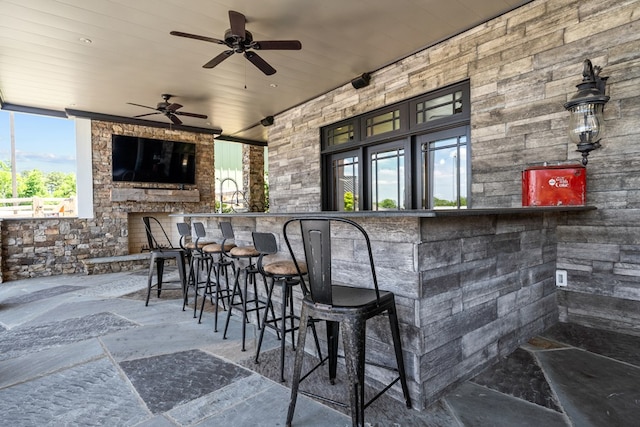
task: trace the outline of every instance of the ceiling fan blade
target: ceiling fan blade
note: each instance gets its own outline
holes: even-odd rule
[[[234,52],[233,50],[227,50],[229,51],[225,51],[218,55],[207,63],[203,65],[203,68],[212,68],[219,64],[226,59],[231,56]]]
[[[268,75],[276,74],[276,70],[271,66],[263,59],[256,53],[251,51],[247,51],[244,55],[247,59],[265,74]]]
[[[246,19],[245,15],[235,11],[229,10],[229,17],[232,35],[236,36],[244,40],[246,37],[246,28],[245,30]]]
[[[172,103],[166,107],[166,111],[167,110],[171,112],[174,112],[179,109],[183,107],[181,104],[176,103]]]
[[[153,112],[155,113],[150,113],[144,114],[133,116],[135,118],[143,117],[147,116],[152,115],[160,114],[160,112]]]
[[[151,109],[156,110],[156,108],[152,107],[139,104],[134,103],[130,103],[128,102],[127,104],[141,107]]]
[[[171,31],[170,34],[176,36],[194,39],[213,43],[220,44],[225,44],[225,42],[221,40],[214,38],[198,35],[176,31]]]
[[[182,122],[176,115],[172,114],[168,114],[167,117],[176,125],[182,125]]]
[[[187,112],[176,112],[173,114],[184,116],[192,117],[196,118],[207,119],[207,117],[209,116],[200,114]]]
[[[260,50],[300,50],[302,47],[301,42],[297,40],[279,40],[277,41],[258,41],[254,42],[253,48]]]

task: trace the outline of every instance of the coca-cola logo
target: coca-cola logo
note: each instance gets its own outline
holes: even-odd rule
[[[561,176],[549,179],[548,183],[551,187],[562,188],[568,188],[569,186],[569,180],[565,177]]]

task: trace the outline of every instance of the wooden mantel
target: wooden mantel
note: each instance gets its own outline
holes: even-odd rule
[[[139,201],[152,202],[191,202],[195,203],[200,202],[200,194],[198,189],[165,189],[143,188],[113,188],[111,191],[111,202]]]

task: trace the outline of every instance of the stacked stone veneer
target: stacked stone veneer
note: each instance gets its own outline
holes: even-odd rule
[[[98,121],[92,121],[91,129],[94,211],[95,216],[91,219],[44,218],[38,219],[3,220],[1,224],[2,230],[2,281],[69,273],[86,273],[84,259],[110,257],[128,254],[128,217],[130,213],[211,212],[214,205],[214,152],[212,135],[170,130],[166,128],[157,128]],[[111,134],[116,134],[191,142],[196,143],[196,187],[199,192],[200,202],[133,200],[122,202],[113,202],[111,198],[112,189],[130,188],[135,185],[153,188],[154,184],[112,182],[111,149]],[[130,262],[126,264],[114,263],[116,269],[139,266],[139,263]],[[163,188],[172,186],[162,183]]]
[[[265,194],[264,163],[264,146],[244,145],[242,152],[243,174],[243,188],[246,189],[247,199],[250,212],[264,212],[266,207]]]
[[[587,203],[599,208],[559,226],[557,267],[568,271],[568,287],[560,293],[561,319],[640,334],[640,189],[640,33],[640,2],[633,0],[537,0],[374,72],[368,87],[356,91],[349,83],[279,115],[269,130],[270,212],[314,211],[321,207],[320,127],[467,79],[471,89],[471,207],[513,207],[521,205],[521,172],[526,167],[544,163],[579,162],[580,156],[567,138],[568,114],[562,105],[577,92],[575,86],[582,78],[583,60],[587,58],[603,68],[602,75],[609,77],[607,92],[611,99],[605,108],[605,135],[600,149],[591,153],[588,166]]]
[[[365,228],[371,239],[377,276],[381,289],[393,291],[396,297],[404,354],[414,407],[420,409],[431,403],[453,384],[471,377],[512,351],[525,340],[555,323],[558,317],[554,278],[557,224],[567,222],[568,214],[541,214],[489,214],[464,217],[435,218],[356,216],[352,218]],[[333,278],[339,282],[368,287],[371,283],[366,248],[356,232],[338,223],[332,230]],[[251,242],[251,231],[275,233],[283,257],[289,257],[282,230],[288,215],[265,215],[250,217],[192,218],[205,223],[209,234],[215,238],[219,237],[218,220],[231,220],[237,238],[243,244]],[[384,317],[369,322],[367,328],[367,359],[388,366],[395,366],[388,319]],[[298,228],[290,226],[290,242],[298,256],[304,256]],[[367,372],[373,381],[383,382],[390,377],[386,371],[368,367]],[[401,400],[400,386],[394,388],[393,393]],[[273,296],[277,313],[280,296]],[[313,344],[308,340],[310,352],[315,352]],[[321,329],[318,336],[323,340],[326,336]],[[301,303],[295,302],[294,306],[298,311]],[[294,295],[301,299],[299,288]]]

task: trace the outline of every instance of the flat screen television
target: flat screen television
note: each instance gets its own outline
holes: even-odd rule
[[[190,184],[195,184],[195,164],[196,144],[192,143],[118,135],[112,135],[112,175],[113,181],[119,181],[149,183]]]

